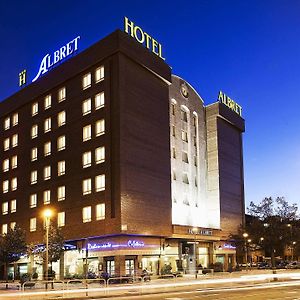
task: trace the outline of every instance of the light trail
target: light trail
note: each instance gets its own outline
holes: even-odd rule
[[[159,283],[154,284],[144,283],[137,285],[138,284],[127,286],[129,285],[110,287],[111,286],[105,287],[90,288],[84,289],[84,288],[47,291],[24,291],[16,292],[12,293],[0,294],[0,298],[14,298],[44,295],[42,296],[75,294],[93,293],[98,292],[104,294],[109,294],[110,292],[127,291],[135,289],[139,291],[144,291],[154,289],[171,288],[189,286],[189,287],[194,286],[216,284],[221,284],[244,283],[251,282],[251,283],[277,279],[291,279],[300,278],[300,273],[292,273],[286,274],[271,274],[251,275],[234,278],[218,279],[208,279],[187,281],[181,282]],[[216,289],[208,288],[200,292],[206,292],[230,291],[245,289],[260,289],[268,287],[272,288],[279,287],[300,285],[300,281],[292,282],[284,282],[268,283],[268,285],[261,285],[248,287],[228,288],[227,287]]]

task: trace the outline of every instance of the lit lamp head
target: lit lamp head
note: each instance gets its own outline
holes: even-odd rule
[[[243,237],[246,239],[248,237],[248,233],[243,233]]]
[[[44,210],[43,215],[43,216],[48,219],[49,217],[50,219],[53,213],[52,212],[52,211],[53,210],[48,209]]]

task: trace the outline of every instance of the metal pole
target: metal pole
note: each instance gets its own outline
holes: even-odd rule
[[[46,274],[45,279],[48,280],[48,274],[49,276],[48,272],[49,256],[49,245],[48,247],[49,241],[49,217],[46,217]]]
[[[248,251],[247,242],[245,238],[245,244],[244,242],[245,246],[245,255],[246,269],[248,272]]]

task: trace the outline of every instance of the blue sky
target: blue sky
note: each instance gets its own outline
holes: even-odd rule
[[[300,96],[300,1],[292,0],[253,1],[213,0],[183,1],[101,1],[91,0],[79,1],[59,0],[45,1],[0,1],[0,31],[1,41],[0,54],[1,60],[0,71],[0,101],[18,91],[18,73],[25,68],[32,79],[37,72],[41,59],[78,35],[81,35],[80,52],[118,28],[123,29],[123,17],[127,16],[161,43],[166,61],[172,67],[173,73],[182,77],[192,84],[203,98],[206,104],[216,101],[219,89],[243,106],[243,116],[246,121],[246,132],[244,137],[245,191],[247,205],[251,201],[258,202],[265,196],[285,196],[290,203],[296,202],[300,207],[300,143],[299,134],[300,124],[297,107]]]

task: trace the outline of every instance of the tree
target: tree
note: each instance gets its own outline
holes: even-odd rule
[[[64,238],[60,229],[50,225],[49,230],[48,251],[49,263],[51,263],[51,273],[52,271],[52,263],[57,261],[60,259],[61,255],[64,251]],[[39,255],[43,260],[45,263],[46,257],[46,247],[36,247],[31,251],[34,253]],[[46,240],[46,234],[44,237],[44,243]]]
[[[5,236],[0,237],[0,262],[5,265],[4,266],[4,279],[7,280],[7,275],[8,265],[19,260],[21,256],[26,254],[27,250],[27,248],[25,236],[25,231],[20,228],[21,227],[15,226],[14,229],[9,228],[7,234],[3,235]]]
[[[292,243],[292,239],[298,238],[296,235],[296,231],[292,233],[293,223],[295,228],[297,217],[297,212],[298,208],[296,204],[289,205],[284,197],[277,197],[275,202],[272,197],[268,198],[264,198],[258,205],[251,202],[248,208],[248,211],[251,217],[250,221],[246,226],[247,233],[251,236],[252,242],[258,245],[265,249],[265,253],[270,255],[271,257],[272,266],[275,267],[275,255],[283,255],[286,246]]]

